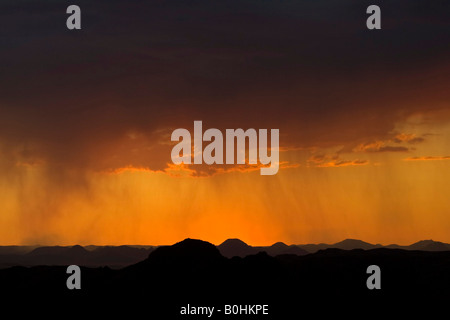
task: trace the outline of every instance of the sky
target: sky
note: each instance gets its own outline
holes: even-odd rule
[[[290,244],[337,242],[349,237],[382,244],[409,244],[426,238],[450,243],[450,43],[449,1],[375,1],[381,8],[382,30],[366,29],[366,9],[373,1],[240,0],[218,1],[194,0],[117,1],[58,1],[4,0],[0,6],[0,226],[0,245],[18,244],[69,245],[171,244],[188,237],[219,244],[228,238],[238,238],[252,245],[268,245],[280,241]],[[257,165],[174,165],[171,160],[171,134],[177,127],[193,131],[194,120],[202,120],[204,129],[280,129],[280,171],[274,176],[261,176]],[[66,9],[71,3],[81,6],[82,30],[66,29]]]

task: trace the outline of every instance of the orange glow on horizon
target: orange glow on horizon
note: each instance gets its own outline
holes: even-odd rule
[[[17,163],[11,176],[5,176],[0,185],[0,201],[3,205],[0,220],[0,244],[59,245],[87,244],[106,245],[137,244],[148,245],[172,244],[185,238],[196,238],[219,244],[229,238],[238,238],[252,245],[270,245],[279,241],[291,244],[337,242],[347,238],[355,238],[374,243],[391,244],[409,244],[425,238],[449,242],[450,216],[448,212],[450,201],[445,190],[450,190],[450,169],[448,161],[425,161],[430,160],[447,160],[447,156],[424,156],[444,149],[450,138],[450,127],[447,123],[438,128],[441,135],[435,135],[411,148],[406,157],[404,152],[374,152],[373,147],[345,153],[336,150],[293,148],[281,152],[280,171],[275,176],[260,176],[257,166],[238,166],[218,167],[199,175],[197,166],[167,164],[166,169],[158,170],[130,165],[112,170],[72,172],[68,184],[66,176],[49,178],[52,167],[44,161],[29,164]],[[409,146],[409,142],[420,136],[420,131],[416,134],[400,134],[392,141],[376,144],[380,146],[395,144]],[[431,131],[427,127],[420,130]]]

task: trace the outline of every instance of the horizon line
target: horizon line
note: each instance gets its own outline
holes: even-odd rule
[[[384,247],[393,245],[404,246],[409,246],[421,242],[425,241],[429,241],[447,244],[450,244],[446,242],[437,240],[429,239],[424,239],[418,240],[409,244],[390,243],[386,244],[368,242],[360,239],[354,238],[346,238],[340,241],[331,243],[324,242],[312,243],[302,243],[298,244],[292,243],[293,244],[288,244],[282,241],[278,241],[273,243],[269,245],[256,245],[250,244],[238,238],[228,238],[218,244],[216,244],[210,241],[194,238],[188,237],[181,240],[175,242],[171,244],[82,244],[78,243],[74,244],[0,244],[0,247],[72,247],[76,246],[87,247],[93,246],[100,247],[113,247],[126,246],[131,247],[135,246],[142,247],[154,247],[171,246],[188,239],[198,240],[202,241],[207,242],[217,247],[229,240],[238,240],[244,243],[249,246],[254,247],[270,247],[278,243],[282,243],[288,246],[322,245],[335,245],[348,240],[358,241],[375,246],[379,245]]]

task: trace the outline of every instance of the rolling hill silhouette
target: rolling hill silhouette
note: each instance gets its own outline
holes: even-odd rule
[[[335,248],[344,250],[348,250],[361,249],[368,250],[382,247],[382,245],[374,245],[360,240],[354,239],[346,239],[342,241],[334,244],[323,244],[325,243],[317,244],[313,244],[299,245],[299,247],[311,253],[317,252],[317,251],[326,249]]]
[[[238,239],[228,239],[218,246],[218,248],[222,255],[223,255],[230,258],[234,256],[243,257],[248,256],[246,255],[256,254],[258,251],[244,242]]]
[[[444,243],[431,240],[424,240],[417,242],[409,246],[409,250],[413,250],[432,251],[443,251],[450,250],[450,244],[446,244]]]
[[[309,253],[307,251],[302,249],[295,245],[289,246],[281,242],[277,242],[271,246],[265,247],[256,247],[250,246],[244,242],[238,239],[228,239],[218,246],[218,248],[222,255],[229,258],[236,256],[239,257],[244,257],[248,255],[256,254],[259,252],[265,252],[271,256],[276,256],[282,254],[289,254],[304,255]]]
[[[151,246],[88,246],[84,247],[76,245],[67,247],[59,246],[46,247],[30,246],[0,246],[0,268],[15,266],[38,266],[42,265],[53,266],[65,266],[73,264],[94,267],[106,266],[117,269],[138,263],[146,258],[155,248]],[[214,248],[222,255],[227,258],[238,257],[244,257],[264,252],[271,256],[291,254],[301,256],[327,249],[335,249],[350,250],[359,249],[368,250],[380,248],[427,251],[450,251],[450,244],[429,240],[423,240],[407,246],[402,246],[394,244],[385,246],[378,244],[371,244],[357,239],[347,239],[334,244],[324,244],[288,245],[278,242],[270,246],[251,246],[238,239],[229,239]],[[180,252],[189,252],[189,241],[178,245],[181,246]],[[163,254],[168,247],[164,246],[156,249],[157,254]],[[195,247],[194,242],[190,244]]]
[[[346,239],[333,245],[332,247],[335,248],[346,250],[361,249],[368,250],[383,247],[380,245],[374,245],[360,240],[352,239]]]
[[[125,268],[127,271],[131,270],[142,269],[146,270],[149,265],[154,268],[163,268],[164,270],[168,270],[172,269],[176,270],[180,267],[192,269],[200,268],[201,269],[210,267],[221,263],[225,258],[220,253],[217,247],[210,243],[203,241],[188,238],[171,246],[162,246],[157,248],[144,260],[134,265]]]
[[[21,254],[25,254],[30,252],[35,249],[39,247],[40,246],[0,246],[0,255],[8,255]]]
[[[120,310],[130,317],[145,314],[151,318],[156,317],[164,319],[186,319],[178,313],[181,306],[189,304],[202,305],[211,305],[222,308],[224,304],[269,304],[273,319],[282,319],[301,314],[307,309],[319,312],[321,316],[335,316],[362,307],[371,308],[371,314],[377,310],[392,313],[395,309],[403,314],[408,311],[404,306],[415,302],[425,305],[430,299],[435,304],[444,303],[450,299],[450,251],[425,251],[379,248],[366,250],[360,249],[345,250],[336,248],[329,248],[305,255],[285,254],[271,256],[265,251],[243,257],[225,258],[217,247],[202,240],[187,239],[171,246],[158,247],[140,262],[118,270],[107,268],[82,268],[82,289],[71,291],[66,288],[65,283],[68,276],[64,266],[13,267],[0,270],[1,291],[6,294],[3,302],[8,303],[8,299],[22,301],[28,296],[37,303],[44,305],[51,301],[67,308],[79,305],[89,305],[91,316],[95,311],[104,316],[115,316]],[[367,275],[366,268],[374,264],[380,266],[382,273],[382,290],[368,290],[366,286]],[[84,257],[90,252],[80,247],[71,247],[64,251]],[[246,247],[240,242],[234,240],[225,244],[233,249]],[[42,249],[30,255],[45,256],[54,250]],[[342,246],[353,245],[366,245],[347,240]],[[275,244],[274,249],[287,249],[284,244]],[[213,317],[218,319],[227,318],[220,314]]]
[[[93,267],[106,266],[113,268],[121,268],[139,262],[146,258],[153,248],[139,248],[127,246],[110,246],[90,248],[93,250],[87,250],[81,246],[78,245],[70,247],[55,246],[49,247],[40,247],[34,248],[30,247],[7,249],[0,248],[0,252],[7,252],[5,253],[0,253],[0,267],[19,266],[34,266],[45,265],[50,266],[65,265],[69,265],[73,264]]]
[[[304,255],[310,253],[314,253],[321,250],[336,248],[336,249],[349,250],[359,249],[368,250],[379,248],[385,248],[411,250],[432,251],[443,251],[450,250],[450,244],[428,240],[421,241],[407,246],[400,246],[395,244],[384,246],[380,244],[373,244],[355,239],[348,239],[332,244],[327,244],[323,243],[317,244],[291,245],[289,246],[281,242],[277,242],[271,246],[251,246],[238,239],[228,239],[218,246],[221,253],[226,257],[230,258],[235,256],[242,257],[263,251],[272,256],[287,254]]]

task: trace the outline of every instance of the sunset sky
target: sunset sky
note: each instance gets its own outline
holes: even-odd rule
[[[350,237],[381,244],[409,244],[426,238],[450,243],[450,2],[446,0],[424,1],[376,1],[382,11],[382,30],[366,30],[366,8],[375,1],[343,0],[339,1],[200,0],[146,1],[57,1],[5,0],[0,6],[0,245],[20,244],[69,245],[171,244],[190,236],[217,244],[229,238],[238,238],[252,245],[269,245],[278,241],[293,244],[326,242],[333,243]],[[280,129],[280,171],[274,176],[261,176],[257,166],[174,166],[171,161],[171,132],[178,127],[193,131],[194,120],[202,120],[204,128]],[[82,7],[82,30],[69,31],[66,27],[66,7],[72,3]]]

